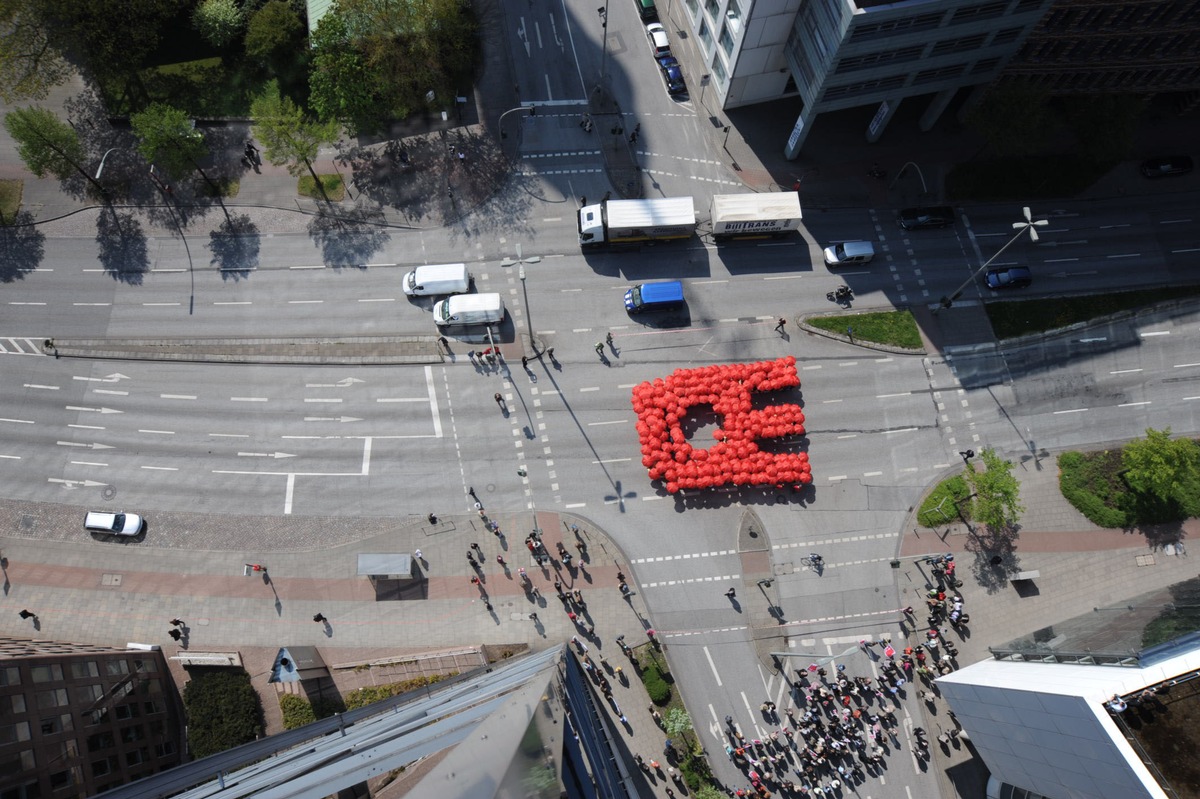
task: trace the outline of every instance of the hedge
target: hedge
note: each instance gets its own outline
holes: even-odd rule
[[[1060,490],[1065,499],[1093,523],[1104,528],[1126,528],[1130,521],[1128,515],[1121,505],[1126,503],[1123,483],[1118,476],[1122,467],[1120,450],[1109,451],[1083,453],[1074,451],[1062,453],[1058,458]]]
[[[656,662],[651,662],[644,668],[641,677],[650,699],[655,705],[664,706],[669,702],[671,697],[671,690]]]
[[[364,687],[350,692],[345,699],[346,709],[355,709],[414,690],[457,676],[458,672],[453,672],[443,675],[437,675],[423,676],[385,685]]]
[[[252,686],[249,674],[243,670],[234,671],[224,669],[209,671],[196,671],[185,687],[183,697],[188,723],[188,742],[193,758],[202,758],[255,740],[263,731],[262,710],[258,695]]]

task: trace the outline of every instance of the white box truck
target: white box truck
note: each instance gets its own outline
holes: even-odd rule
[[[578,227],[580,246],[586,249],[618,244],[688,238],[694,235],[696,228],[696,218],[693,197],[678,197],[631,200],[606,200],[599,203],[582,207],[578,213]]]
[[[713,238],[718,241],[740,238],[761,238],[788,235],[798,231],[802,222],[802,214],[798,192],[772,192],[751,194],[719,195],[712,197],[710,212]]]

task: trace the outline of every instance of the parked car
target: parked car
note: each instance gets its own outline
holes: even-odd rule
[[[1141,163],[1141,173],[1148,178],[1154,178],[1183,175],[1191,172],[1194,166],[1193,159],[1187,155],[1176,155],[1172,156],[1149,159]]]
[[[1010,266],[1012,267],[997,268],[988,270],[985,276],[986,285],[991,289],[996,290],[1011,288],[1022,288],[1030,286],[1032,282],[1032,274],[1028,267],[1021,266]]]
[[[687,88],[679,62],[672,56],[665,56],[657,59],[668,94],[673,95],[686,92]]]
[[[654,21],[658,19],[658,12],[654,0],[634,0],[639,15],[644,22]]]
[[[86,530],[110,535],[125,536],[137,536],[142,532],[144,524],[143,520],[139,515],[126,513],[94,512],[86,512],[84,524]]]
[[[665,56],[671,56],[671,51],[669,41],[666,30],[662,24],[656,22],[646,25],[646,31],[650,44],[653,55],[656,59]]]
[[[899,212],[897,221],[901,228],[908,230],[912,230],[928,228],[941,228],[955,224],[955,214],[953,208],[944,206],[938,207],[916,207],[903,209]]]

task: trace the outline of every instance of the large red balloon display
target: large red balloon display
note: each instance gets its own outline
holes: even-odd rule
[[[750,364],[721,365],[677,370],[669,377],[639,384],[632,391],[633,407],[638,416],[637,429],[641,445],[642,461],[652,480],[664,480],[667,492],[725,486],[810,484],[812,477],[806,453],[771,453],[760,451],[758,440],[805,434],[803,409],[791,403],[752,409],[751,394],[800,386],[794,356]],[[722,417],[722,425],[712,434],[717,443],[708,449],[695,448],[687,441],[681,425],[693,406],[707,404]]]

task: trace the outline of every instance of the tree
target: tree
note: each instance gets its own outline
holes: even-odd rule
[[[18,154],[29,169],[38,177],[43,177],[48,173],[64,181],[74,173],[81,175],[104,194],[105,188],[81,166],[86,154],[77,133],[71,126],[63,122],[52,112],[44,108],[33,106],[15,109],[4,116],[4,123],[6,128],[18,146]]]
[[[307,169],[327,202],[329,198],[325,193],[323,185],[312,165],[321,145],[332,142],[338,136],[336,123],[312,121],[306,118],[302,110],[290,99],[280,94],[277,81],[272,80],[264,87],[264,91],[252,101],[251,112],[254,122],[252,129],[255,137],[263,144],[263,154],[274,165],[287,165],[289,173],[296,177]]]
[[[344,17],[335,13],[328,13],[320,21],[310,40],[313,60],[309,78],[310,93],[309,101],[321,120],[345,122],[357,132],[373,132],[381,129],[387,117],[384,106],[380,103],[360,54],[353,44]]]
[[[204,0],[193,11],[192,24],[204,39],[216,47],[223,48],[235,41],[245,25],[245,13],[236,0]]]
[[[36,0],[36,6],[50,34],[50,41],[62,50],[81,58],[87,70],[102,82],[113,81],[138,81],[137,72],[159,45],[161,28],[178,11],[179,3],[159,0]]]
[[[138,152],[148,161],[162,169],[171,180],[179,180],[198,167],[198,162],[207,155],[209,151],[202,134],[194,128],[193,120],[183,111],[163,103],[154,103],[141,112],[131,115],[130,121],[133,132],[138,139]]]
[[[971,517],[989,529],[996,530],[1009,527],[1025,509],[1019,500],[1019,483],[1012,473],[1014,463],[1001,459],[992,448],[980,451],[979,456],[985,468],[981,471],[971,468],[965,473],[975,493],[971,509]]]
[[[37,0],[0,0],[0,97],[9,104],[22,99],[43,99],[52,87],[65,82],[71,71],[60,50],[51,43],[48,31],[37,11]]]
[[[666,733],[672,736],[682,736],[691,730],[693,726],[689,715],[686,710],[679,708],[671,708],[663,718],[663,726]]]
[[[296,47],[304,27],[302,21],[285,0],[270,0],[250,18],[245,39],[245,48],[247,55],[269,64],[287,49]]]
[[[1185,438],[1171,440],[1170,427],[1160,431],[1148,427],[1145,439],[1136,439],[1125,446],[1122,458],[1125,469],[1123,476],[1126,483],[1136,492],[1151,496],[1161,503],[1175,506],[1194,512],[1197,504],[1196,491],[1200,481],[1200,446],[1193,440]]]

